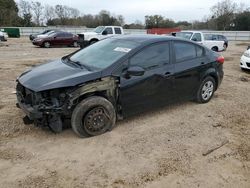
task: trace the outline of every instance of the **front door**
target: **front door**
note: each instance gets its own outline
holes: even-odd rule
[[[146,72],[141,76],[132,76],[126,75],[126,69],[121,76],[120,83],[120,102],[122,106],[122,112],[124,117],[154,108],[168,103],[171,99],[173,92],[173,79],[172,75],[173,71],[173,64],[171,63],[169,42],[160,42],[162,43],[157,43],[143,49],[136,54],[130,58],[128,68],[133,66],[142,67]]]

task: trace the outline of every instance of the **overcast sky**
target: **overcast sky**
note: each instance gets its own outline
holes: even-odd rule
[[[67,5],[79,9],[82,13],[87,14],[98,14],[102,9],[107,10],[117,15],[120,14],[124,16],[126,23],[131,23],[137,20],[144,22],[144,16],[147,15],[159,14],[177,21],[188,20],[186,21],[201,20],[205,16],[210,14],[210,8],[220,0],[39,0],[44,4],[54,5],[58,4]],[[250,0],[234,0],[234,2],[241,3],[245,3],[250,8]]]

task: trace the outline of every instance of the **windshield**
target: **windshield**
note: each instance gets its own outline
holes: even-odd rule
[[[88,47],[81,50],[70,57],[70,60],[74,62],[78,62],[82,64],[83,66],[95,69],[102,69],[106,68],[114,63],[129,52],[130,51],[134,49],[140,45],[141,44],[133,41],[124,40],[120,39],[109,38],[98,42]]]
[[[193,33],[191,32],[178,32],[177,34],[176,32],[176,37],[184,38],[185,39],[189,39],[190,40],[192,36]]]
[[[51,35],[55,33],[55,31],[51,31],[45,34],[46,35]]]
[[[102,26],[100,26],[96,28],[95,27],[94,32],[99,33],[101,33],[104,29],[106,27]]]

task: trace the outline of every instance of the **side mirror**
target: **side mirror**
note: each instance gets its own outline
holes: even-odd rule
[[[102,35],[107,35],[108,34],[106,30],[105,29],[102,33]]]
[[[197,42],[198,41],[197,38],[194,38],[191,40]]]
[[[127,73],[128,75],[133,76],[140,76],[144,75],[145,71],[142,67],[136,66],[132,66],[128,68]]]

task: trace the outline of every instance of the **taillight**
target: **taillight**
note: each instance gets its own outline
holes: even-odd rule
[[[219,56],[216,60],[218,63],[223,64],[225,60],[223,56]]]

